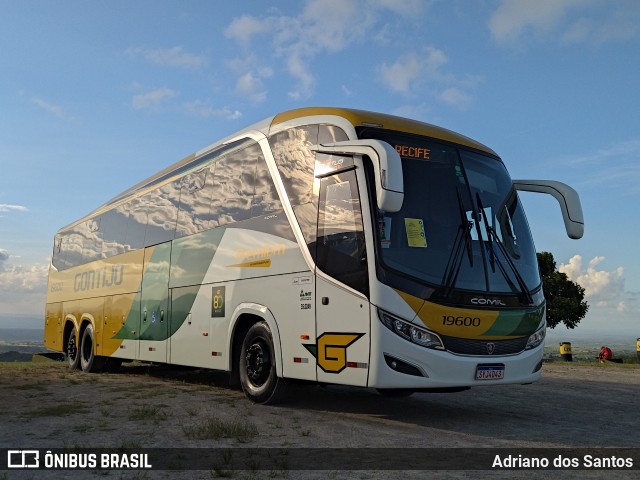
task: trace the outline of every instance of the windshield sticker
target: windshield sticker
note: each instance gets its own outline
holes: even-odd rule
[[[380,215],[378,219],[378,223],[380,239],[382,248],[390,248],[391,244],[391,221],[392,221],[391,217],[387,217],[382,215]]]
[[[414,247],[423,248],[427,247],[427,243],[426,238],[424,227],[424,223],[422,219],[405,218],[405,226],[408,244],[409,247]]]

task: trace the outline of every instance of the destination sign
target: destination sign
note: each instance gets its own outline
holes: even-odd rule
[[[430,160],[430,148],[412,146],[402,145],[395,145],[395,149],[401,157],[417,159]]]

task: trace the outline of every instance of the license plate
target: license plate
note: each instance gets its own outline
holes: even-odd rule
[[[499,380],[504,378],[504,372],[505,368],[504,364],[478,364],[476,371],[476,380]]]

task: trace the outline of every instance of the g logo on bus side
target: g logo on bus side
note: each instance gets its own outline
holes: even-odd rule
[[[317,363],[324,372],[331,373],[341,373],[347,366],[347,348],[360,338],[365,334],[359,333],[334,333],[326,332],[317,338],[317,345],[304,344],[304,347],[317,359]]]

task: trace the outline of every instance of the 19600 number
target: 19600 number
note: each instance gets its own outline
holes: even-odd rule
[[[456,317],[443,315],[443,325],[448,326],[454,326],[475,327],[479,327],[481,323],[481,319],[477,317],[466,317],[460,316]]]

